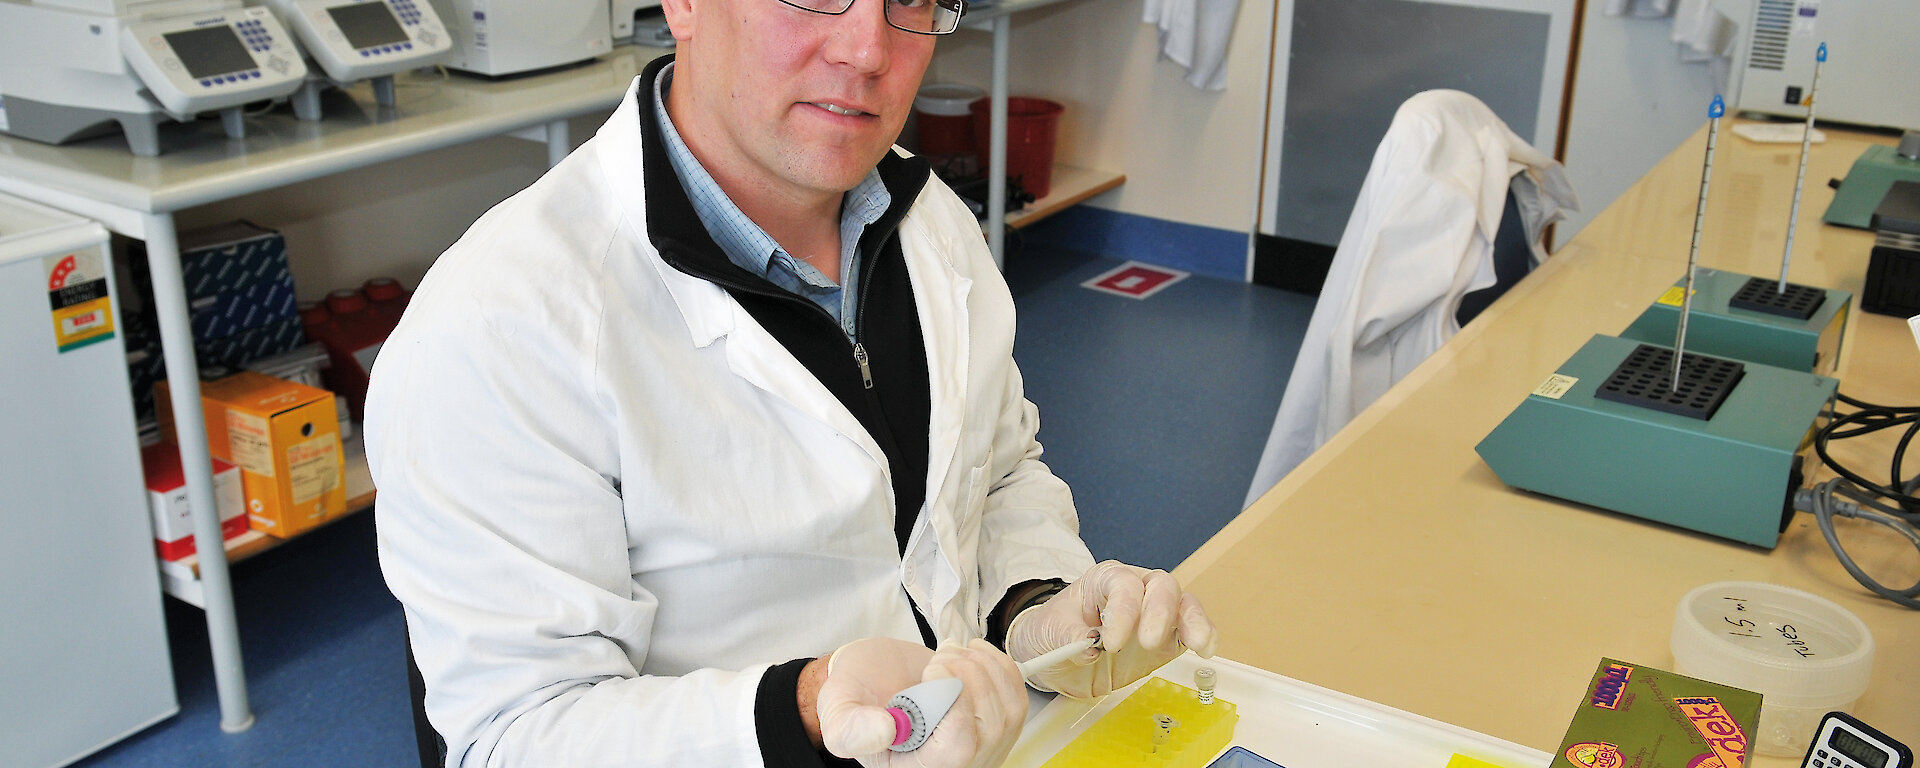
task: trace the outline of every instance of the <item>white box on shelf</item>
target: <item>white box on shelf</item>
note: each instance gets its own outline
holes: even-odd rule
[[[176,445],[164,442],[143,447],[142,458],[157,553],[163,560],[177,560],[195,553],[196,544],[193,538],[191,511]],[[222,524],[223,539],[231,539],[248,530],[240,473],[237,466],[217,458],[212,458],[215,502]]]

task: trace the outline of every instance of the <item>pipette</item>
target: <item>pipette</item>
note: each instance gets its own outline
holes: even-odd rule
[[[893,717],[896,725],[896,739],[889,749],[895,752],[913,751],[923,745],[961,693],[964,688],[958,678],[942,678],[917,684],[899,692],[890,701],[887,710]],[[1084,653],[1098,643],[1098,637],[1089,637],[1073,642],[1018,665],[1021,677],[1026,680]]]
[[[1672,391],[1677,393],[1684,359],[1684,348],[1697,267],[1699,246],[1720,120],[1725,111],[1724,99],[1716,93],[1709,107],[1710,122],[1701,182],[1684,284],[1681,310],[1678,322],[1672,367]]]
[[[1038,674],[1046,671],[1082,654],[1099,643],[1098,636],[1091,636],[1068,644],[1018,665],[1023,680],[1031,680]]]
[[[1816,63],[1808,96],[1808,106],[1805,126],[1786,238],[1777,290],[1781,295],[1785,292],[1804,180],[1809,150],[1815,123],[1815,106],[1821,68],[1827,58],[1827,46],[1823,41],[1817,49]]]

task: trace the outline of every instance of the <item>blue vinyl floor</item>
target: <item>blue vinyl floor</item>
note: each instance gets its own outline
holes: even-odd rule
[[[1030,245],[1009,259],[1007,275],[1021,316],[1017,354],[1029,396],[1040,408],[1046,462],[1074,487],[1085,539],[1096,556],[1171,569],[1237,514],[1313,305],[1306,296],[1195,275],[1143,301],[1102,294],[1078,286],[1120,261]],[[373,514],[359,514],[235,566],[232,573],[255,726],[241,734],[222,734],[202,612],[168,599],[167,612],[181,712],[77,764],[89,768],[173,766],[417,766],[405,675],[401,610],[382,583],[374,550]]]

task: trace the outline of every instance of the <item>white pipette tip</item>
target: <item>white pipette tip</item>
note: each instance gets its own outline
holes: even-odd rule
[[[1088,637],[1068,644],[1018,665],[1020,673],[1023,679],[1031,680],[1035,675],[1053,668],[1084,653],[1097,644],[1098,638]]]

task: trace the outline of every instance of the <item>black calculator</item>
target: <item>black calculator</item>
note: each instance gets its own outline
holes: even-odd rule
[[[1853,717],[1841,712],[1828,712],[1822,719],[1801,768],[1913,768],[1913,757],[1909,748]]]

